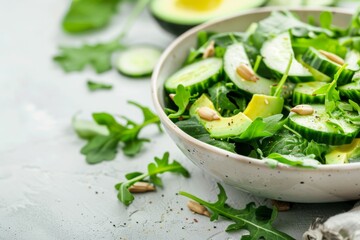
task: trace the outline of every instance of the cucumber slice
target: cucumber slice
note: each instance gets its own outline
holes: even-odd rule
[[[330,60],[319,52],[319,51],[312,47],[309,47],[302,57],[303,61],[312,67],[332,78],[334,78],[334,76],[341,67],[341,65]],[[353,77],[355,72],[354,71],[347,68],[342,71],[337,82],[338,86],[348,83],[352,80]]]
[[[320,143],[324,143],[330,145],[339,145],[351,143],[356,136],[359,131],[359,127],[347,122],[345,119],[332,119],[326,112],[325,105],[309,105],[314,109],[314,113],[311,115],[301,115],[291,112],[289,115],[289,119],[288,123],[289,127],[296,131],[302,136],[308,140],[313,140]],[[330,121],[336,121],[336,125],[330,123]],[[341,126],[342,131],[338,128],[335,126]]]
[[[323,86],[327,84],[323,82],[307,82],[305,83],[300,83],[296,84],[293,94],[293,105],[303,104],[320,103],[324,103],[325,101],[325,94],[313,94],[313,92],[317,90]]]
[[[161,50],[153,46],[138,45],[129,48],[124,51],[119,55],[116,66],[118,71],[122,74],[129,77],[136,78],[150,76],[156,64],[162,53]]]
[[[354,101],[358,103],[360,103],[360,80],[358,80],[342,86],[341,85],[338,89],[339,91],[341,96],[345,97]]]
[[[303,6],[334,6],[337,4],[338,0],[315,0],[317,1],[311,0],[270,0],[267,5],[272,6],[284,6],[288,7]]]
[[[181,69],[167,79],[165,83],[165,89],[171,93],[175,93],[178,85],[182,84],[185,88],[189,90],[191,94],[202,92],[217,81],[220,74],[221,76],[223,63],[222,59],[216,58],[207,58],[209,59],[202,60],[186,66]]]
[[[265,64],[277,78],[281,78],[285,71],[286,67],[289,62],[291,56],[293,57],[292,64],[289,73],[288,79],[293,82],[303,82],[314,81],[312,74],[300,63],[295,59],[294,53],[291,44],[290,36],[288,32],[285,32],[265,42],[262,47],[260,51],[263,58]]]
[[[224,68],[225,72],[228,77],[237,87],[243,91],[253,94],[257,93],[260,94],[269,95],[270,93],[271,86],[276,84],[276,82],[258,76],[259,79],[255,82],[243,80],[236,71],[237,67],[241,65],[241,64],[245,64],[251,67],[249,60],[242,43],[237,43],[232,45],[228,46],[226,52],[224,56]]]

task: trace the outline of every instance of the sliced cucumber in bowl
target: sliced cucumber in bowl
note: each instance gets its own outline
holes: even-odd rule
[[[291,67],[289,73],[289,80],[296,83],[299,82],[304,82],[313,81],[314,79],[312,75],[309,70],[296,60],[294,54],[291,44],[290,36],[288,32],[285,32],[265,42],[262,47],[260,51],[263,58],[264,63],[273,74],[279,79],[280,79],[285,72],[286,67],[290,59],[290,57],[293,58]]]
[[[186,66],[175,73],[166,80],[165,85],[165,89],[170,93],[175,93],[177,88],[181,84],[192,93],[202,92],[213,84],[218,81],[218,77],[222,75],[223,62],[222,59],[216,58],[208,58],[203,60],[202,60]]]

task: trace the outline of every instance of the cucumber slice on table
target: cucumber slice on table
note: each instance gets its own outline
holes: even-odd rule
[[[209,58],[194,63],[186,66],[181,69],[167,79],[165,83],[165,89],[171,93],[175,93],[178,85],[182,85],[192,93],[197,93],[202,92],[213,84],[218,81],[219,74],[221,76],[223,63],[222,59],[216,58]]]
[[[315,91],[327,84],[323,82],[308,82],[304,83],[297,83],[293,92],[293,105],[303,104],[316,103],[324,103],[325,101],[325,94],[314,94],[314,90]]]
[[[341,86],[338,88],[341,96],[345,97],[354,101],[358,103],[360,103],[360,79],[358,80],[345,85]]]
[[[290,36],[288,32],[285,32],[265,42],[262,47],[260,51],[263,58],[265,64],[271,71],[276,77],[280,79],[285,72],[287,66],[289,62],[291,55],[293,59],[291,67],[289,71],[288,77],[290,81],[297,83],[298,82],[303,82],[314,81],[313,77],[309,70],[296,60],[294,54],[291,44]]]
[[[338,119],[332,119],[326,112],[325,105],[309,105],[314,109],[314,113],[310,115],[300,115],[293,112],[290,113],[289,118],[288,125],[302,136],[308,140],[313,140],[320,143],[324,143],[330,145],[339,145],[351,143],[358,133],[360,129],[359,127],[348,122],[344,118]],[[331,121],[336,122],[336,125],[331,123]],[[340,130],[337,126],[341,126]]]
[[[249,60],[242,43],[237,43],[232,45],[228,46],[226,52],[224,56],[224,68],[225,72],[228,77],[237,87],[243,91],[253,94],[257,93],[259,94],[270,95],[271,86],[275,85],[276,82],[258,76],[259,79],[255,82],[245,80],[240,77],[236,70],[242,63],[250,67],[251,67]]]
[[[150,76],[154,68],[162,53],[160,49],[153,46],[137,45],[139,46],[134,46],[129,48],[122,52],[117,61],[116,67],[119,72],[124,75],[135,78]]]
[[[334,78],[334,76],[341,67],[341,65],[329,59],[314,48],[313,47],[309,47],[302,57],[303,61],[312,67],[332,78]],[[351,82],[355,72],[353,70],[346,68],[341,73],[337,82],[338,85],[343,85],[347,83]]]

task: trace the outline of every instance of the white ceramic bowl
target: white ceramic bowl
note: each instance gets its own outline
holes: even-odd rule
[[[264,161],[232,153],[207,144],[193,138],[185,133],[169,120],[164,112],[164,91],[163,84],[170,75],[180,68],[188,53],[190,48],[195,46],[197,32],[201,30],[207,30],[219,32],[234,31],[244,31],[252,22],[256,22],[268,16],[274,10],[280,10],[276,8],[264,8],[242,13],[238,15],[198,26],[190,30],[179,37],[165,50],[152,76],[152,97],[157,112],[167,132],[184,154],[196,165],[210,174],[218,180],[234,187],[258,196],[285,201],[298,202],[331,202],[360,199],[360,163],[340,165],[322,165],[315,169],[306,169],[288,166],[280,164],[274,169],[270,168]],[[310,16],[318,17],[321,11],[328,10],[334,12],[334,23],[339,26],[347,26],[351,18],[350,10],[330,8],[312,8],[303,9],[297,8],[292,10],[305,20]]]

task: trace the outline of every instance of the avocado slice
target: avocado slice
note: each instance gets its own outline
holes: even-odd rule
[[[234,14],[240,11],[249,9],[261,6],[265,4],[267,0],[238,1],[230,0],[153,0],[150,6],[150,10],[153,16],[164,29],[173,34],[179,35],[192,27],[214,18],[221,17],[227,15]]]
[[[221,139],[235,137],[239,135],[247,129],[252,122],[253,121],[243,113],[239,113],[233,116],[229,117],[222,117],[215,109],[214,105],[210,99],[205,94],[201,94],[203,95],[195,101],[191,107],[189,111],[191,116],[195,116],[204,127],[209,132],[210,136],[217,139]],[[199,115],[197,110],[202,107],[206,107],[211,109],[218,113],[219,119],[210,121],[203,119]]]
[[[254,94],[246,109],[244,110],[244,114],[251,119],[254,120],[258,117],[262,117],[263,118],[278,114],[282,112],[284,101],[284,99],[280,97],[271,96],[259,94]]]
[[[352,158],[355,153],[360,150],[360,138],[357,138],[352,141],[352,143],[335,147],[331,152],[325,155],[326,163],[327,164],[341,164],[348,163],[350,158]]]

